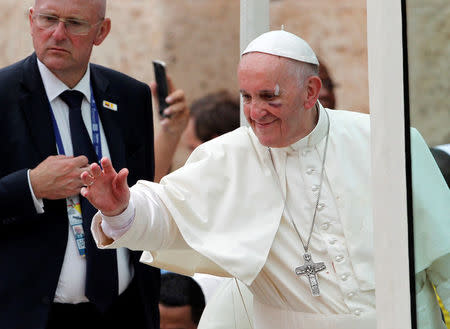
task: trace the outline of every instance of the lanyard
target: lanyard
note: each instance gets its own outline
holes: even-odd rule
[[[91,107],[91,122],[92,138],[92,142],[99,161],[102,157],[102,152],[100,130],[100,123],[98,111],[95,100],[93,96],[93,91],[91,86],[91,99],[90,103]],[[58,150],[58,154],[65,155],[65,151],[60,133],[51,105],[50,106],[54,132],[55,137]]]
[[[86,253],[85,240],[85,236],[82,224],[82,216],[80,202],[76,202],[69,196],[66,201],[68,217],[70,226],[74,235],[77,248],[81,257],[85,257]],[[92,86],[91,89],[91,119],[92,141],[98,160],[102,158],[102,153],[100,133],[100,125],[98,112],[93,93]],[[50,103],[49,103],[53,126],[58,152],[58,154],[65,155],[65,152],[60,132]]]

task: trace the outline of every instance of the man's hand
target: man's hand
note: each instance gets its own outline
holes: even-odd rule
[[[87,185],[81,189],[81,195],[88,199],[94,207],[100,210],[105,216],[115,216],[120,214],[127,208],[130,197],[130,191],[127,183],[128,169],[124,168],[118,174],[114,169],[111,162],[108,158],[102,158],[101,163],[103,169],[96,163],[90,165],[90,172],[88,169],[81,174],[81,179],[84,185]]]
[[[166,102],[170,105],[163,111],[166,116],[160,122],[161,128],[155,138],[155,174],[154,181],[159,182],[162,177],[168,174],[172,165],[172,161],[179,142],[183,132],[188,124],[190,111],[186,103],[184,91],[180,90],[181,89],[176,90],[169,76],[167,76],[169,95],[166,99]],[[150,86],[153,96],[157,98],[157,86],[155,82],[151,82]]]
[[[40,199],[44,198],[53,200],[60,199],[79,194],[83,184],[80,178],[80,175],[83,171],[88,170],[88,160],[86,156],[70,157],[63,155],[58,155],[56,156],[49,156],[35,168],[30,170],[30,179],[32,188],[36,198]]]
[[[168,84],[169,94],[165,101],[170,105],[164,110],[165,117],[160,121],[161,127],[164,132],[174,136],[178,139],[181,135],[186,127],[189,119],[189,109],[186,103],[184,91],[180,89],[176,89],[170,77],[167,75],[167,80]],[[153,81],[150,85],[151,90],[154,97],[157,98],[157,84]]]

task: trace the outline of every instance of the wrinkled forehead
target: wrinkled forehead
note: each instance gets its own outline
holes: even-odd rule
[[[66,14],[77,14],[81,13],[85,16],[93,15],[97,15],[101,18],[105,17],[106,11],[106,0],[35,0],[34,8],[37,10],[46,10],[54,12],[60,12]]]

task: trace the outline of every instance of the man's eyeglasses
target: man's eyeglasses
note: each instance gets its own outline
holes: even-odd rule
[[[42,29],[55,31],[59,23],[59,22],[63,22],[67,32],[74,35],[87,35],[92,28],[103,22],[103,19],[99,20],[96,24],[92,25],[88,21],[72,18],[62,18],[54,15],[44,14],[38,14],[32,15],[37,26]]]

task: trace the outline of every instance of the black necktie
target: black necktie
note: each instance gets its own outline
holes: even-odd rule
[[[103,311],[107,308],[118,294],[118,284],[117,261],[116,253],[115,249],[98,249],[93,239],[90,228],[92,218],[97,211],[85,198],[80,196],[80,201],[82,213],[85,238],[87,268],[85,293],[89,300],[97,305],[98,308]],[[81,114],[81,106],[83,95],[81,92],[73,90],[67,90],[59,96],[69,106],[69,114],[70,132],[73,148],[73,156],[85,155],[88,159],[90,163],[99,162]]]

